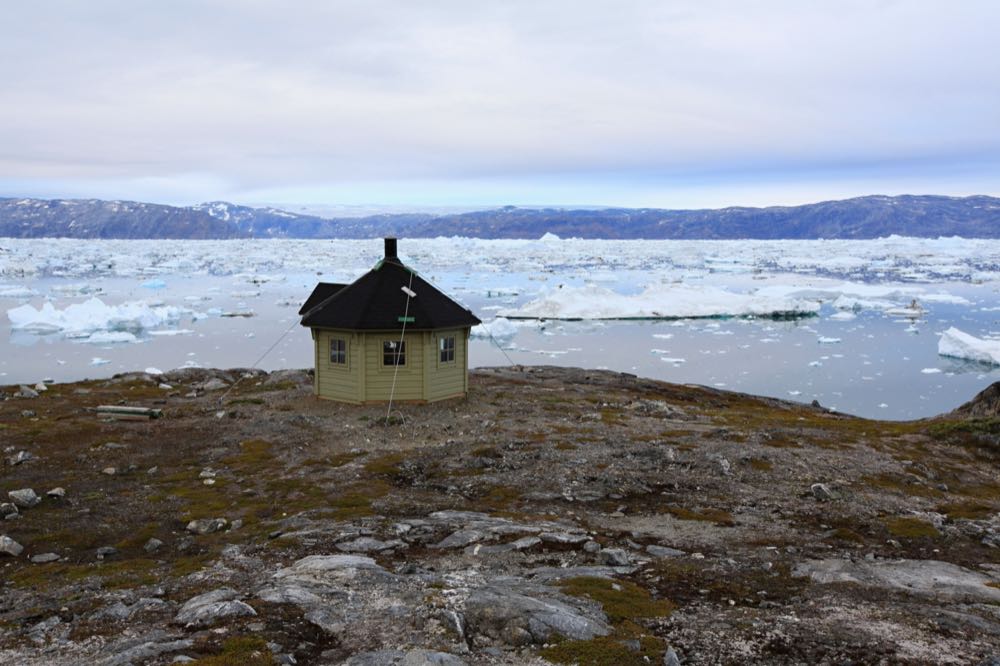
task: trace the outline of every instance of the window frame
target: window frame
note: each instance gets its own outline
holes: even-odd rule
[[[331,337],[329,342],[328,357],[328,364],[339,367],[348,365],[348,342],[346,338],[338,337]],[[340,343],[340,349],[334,350],[335,343]],[[335,354],[339,357],[335,360]]]
[[[407,359],[406,340],[401,341],[397,340],[384,340],[382,344],[382,367],[407,367]],[[394,351],[397,345],[399,346],[398,352]]]
[[[456,363],[456,352],[457,344],[455,335],[445,335],[439,337],[438,348],[438,363],[442,365],[452,365]]]

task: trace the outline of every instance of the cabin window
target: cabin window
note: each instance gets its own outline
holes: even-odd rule
[[[346,365],[347,361],[346,346],[346,340],[334,338],[330,340],[330,363],[338,365]]]
[[[455,361],[455,336],[439,337],[439,346],[440,354],[439,358],[441,363],[449,363]]]
[[[383,343],[383,365],[388,366],[402,366],[406,365],[406,352],[405,341],[385,340]]]

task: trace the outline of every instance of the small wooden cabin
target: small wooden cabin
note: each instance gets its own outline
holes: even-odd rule
[[[471,327],[481,322],[474,314],[448,297],[398,260],[396,238],[385,238],[385,257],[371,270],[351,284],[319,283],[299,311],[302,326],[310,327],[314,344],[315,381],[314,392],[320,398],[360,404],[392,400],[429,402],[465,396],[468,389],[468,344]]]

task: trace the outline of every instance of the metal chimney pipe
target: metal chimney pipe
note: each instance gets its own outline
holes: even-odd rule
[[[384,239],[385,259],[389,260],[390,259],[394,260],[398,259],[397,252],[397,239],[394,237],[387,237]]]

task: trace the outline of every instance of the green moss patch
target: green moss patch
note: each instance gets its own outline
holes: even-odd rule
[[[585,641],[573,640],[564,640],[542,649],[539,654],[548,661],[559,664],[578,664],[582,666],[646,666],[652,663],[660,663],[666,647],[662,640],[654,637],[646,636],[636,639],[631,639],[608,636]]]
[[[224,642],[220,653],[200,658],[190,663],[194,666],[273,666],[278,663],[269,649],[265,640],[256,636],[237,636],[228,639]]]
[[[897,492],[905,495],[929,498],[938,498],[943,497],[944,493],[936,488],[917,482],[913,479],[890,473],[882,473],[877,475],[866,475],[861,477],[860,482],[872,488]]]
[[[631,582],[586,576],[567,579],[559,584],[560,589],[568,595],[588,598],[601,604],[604,611],[613,623],[639,618],[666,617],[677,607],[668,600],[655,600],[649,591]]]
[[[895,517],[886,520],[885,525],[888,530],[893,536],[907,538],[921,538],[925,537],[934,538],[940,536],[940,532],[930,523],[924,520],[914,517]]]
[[[125,560],[110,560],[85,564],[53,563],[40,565],[26,566],[10,574],[9,580],[16,586],[24,588],[47,589],[61,584],[78,582],[90,578],[96,578],[100,580],[103,587],[109,589],[120,589],[153,584],[159,579],[154,572],[157,563],[153,560],[141,558]]]
[[[942,504],[937,507],[936,511],[945,515],[950,519],[984,520],[989,518],[994,514],[998,512],[996,505],[990,503],[978,501],[966,501],[962,502],[955,502]]]

